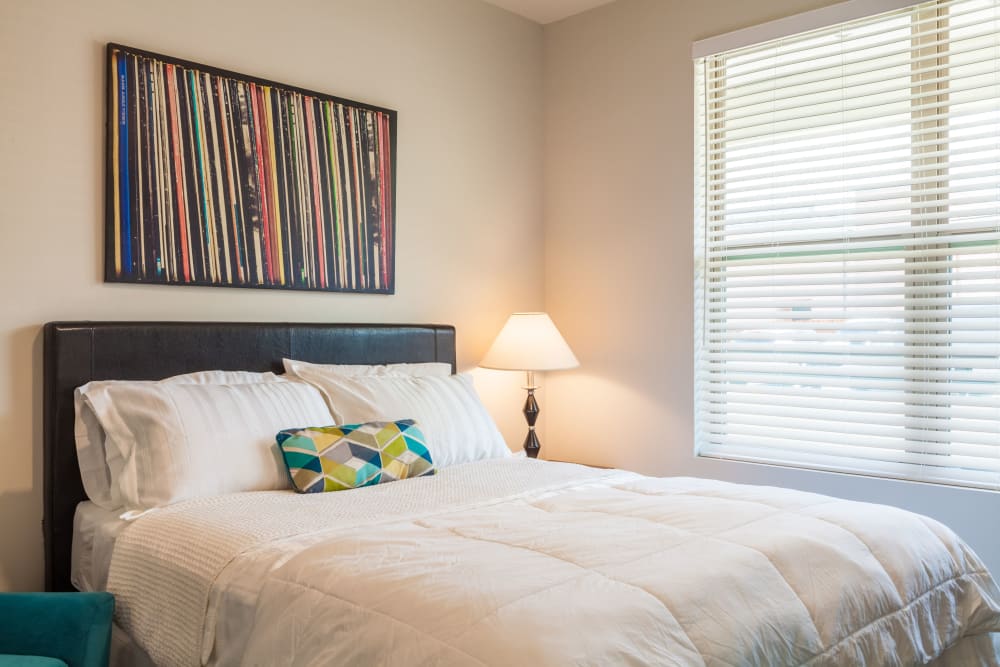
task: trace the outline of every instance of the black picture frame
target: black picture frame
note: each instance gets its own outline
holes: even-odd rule
[[[394,294],[395,286],[397,111],[390,109],[110,42],[107,47],[105,282]]]

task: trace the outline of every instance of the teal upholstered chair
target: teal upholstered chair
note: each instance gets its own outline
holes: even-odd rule
[[[0,593],[0,667],[108,667],[114,599],[110,593]]]

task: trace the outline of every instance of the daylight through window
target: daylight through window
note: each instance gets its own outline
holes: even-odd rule
[[[1000,489],[1000,0],[931,1],[884,14],[697,59],[696,332],[696,446],[700,455]]]

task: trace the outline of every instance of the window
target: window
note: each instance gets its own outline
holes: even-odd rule
[[[699,455],[986,488],[1000,490],[1000,0],[945,0],[916,4],[882,14],[696,58],[696,447]]]

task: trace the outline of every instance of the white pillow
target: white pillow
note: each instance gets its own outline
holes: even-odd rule
[[[84,401],[85,393],[110,384],[153,384],[157,382],[189,384],[237,384],[259,382],[283,382],[287,380],[270,372],[217,371],[202,371],[174,376],[158,381],[93,381],[74,390],[75,432],[75,442],[84,490],[91,501],[102,508],[112,510],[121,507],[112,500],[110,476],[105,446],[105,433],[91,408]]]
[[[510,451],[475,390],[471,377],[467,374],[423,377],[383,376],[338,377],[330,373],[316,372],[303,368],[299,372],[299,377],[319,388],[325,397],[337,424],[349,424],[379,421],[416,420],[427,439],[427,445],[436,466],[441,467],[483,459],[511,456]]]
[[[337,376],[357,377],[362,376],[403,376],[414,377],[437,376],[447,376],[452,374],[451,364],[439,362],[399,363],[376,365],[348,364],[317,364],[289,359],[283,359],[283,365],[286,373],[298,377],[302,371],[314,373],[328,373]]]
[[[107,459],[111,480],[112,502],[128,510],[144,510],[196,497],[234,492],[288,488],[289,480],[275,441],[275,434],[282,429],[334,423],[319,391],[303,382],[264,382],[230,385],[164,383],[109,385],[88,391],[85,398],[107,434]]]

